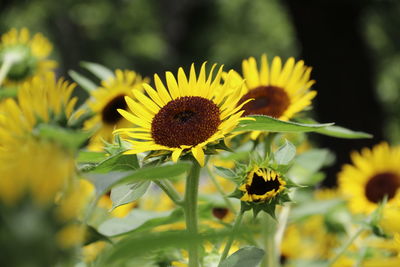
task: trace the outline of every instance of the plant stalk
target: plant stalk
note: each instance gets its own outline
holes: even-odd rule
[[[263,230],[262,234],[264,243],[264,248],[266,252],[262,265],[264,267],[277,267],[279,262],[278,261],[278,256],[277,252],[275,239],[277,227],[277,223],[269,214],[265,213],[264,213],[262,218]]]
[[[185,194],[184,203],[184,209],[186,224],[186,228],[189,234],[195,237],[194,240],[197,240],[198,228],[197,206],[198,194],[199,179],[200,171],[200,166],[196,160],[193,160],[193,164],[188,175],[186,182]],[[199,252],[198,245],[197,241],[193,241],[189,243],[188,253],[189,251],[189,267],[199,267]]]
[[[231,247],[235,237],[238,229],[240,226],[244,214],[244,210],[242,208],[240,212],[236,217],[235,222],[234,222],[232,230],[232,234],[230,235],[228,240],[226,244],[220,260],[219,265],[228,255],[229,251]]]
[[[155,180],[154,183],[161,188],[174,203],[178,206],[182,206],[184,204],[180,195],[176,190],[172,183],[168,180],[164,179],[162,180]]]
[[[364,227],[362,227],[356,231],[353,235],[354,236],[350,237],[348,241],[342,246],[337,254],[329,261],[327,265],[328,267],[333,265],[346,251],[351,245],[358,236],[364,231]]]

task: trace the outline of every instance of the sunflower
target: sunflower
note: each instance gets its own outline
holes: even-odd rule
[[[126,153],[133,154],[149,151],[172,151],[172,160],[176,162],[183,152],[191,152],[200,165],[204,165],[204,149],[207,145],[215,143],[219,140],[224,138],[235,128],[239,121],[246,118],[241,118],[243,111],[239,111],[246,102],[238,103],[243,94],[243,90],[239,84],[232,88],[232,70],[227,75],[225,83],[221,84],[222,66],[218,71],[214,79],[212,74],[216,64],[212,68],[210,74],[206,77],[205,63],[204,63],[197,78],[194,65],[191,66],[189,78],[187,78],[182,68],[178,70],[177,81],[171,72],[166,72],[167,89],[156,74],[154,77],[156,90],[146,84],[142,84],[148,96],[138,90],[133,90],[134,98],[125,97],[130,112],[119,109],[120,114],[138,127],[118,130],[114,133],[121,133],[123,138],[129,137],[127,141],[134,146]]]
[[[276,196],[285,189],[286,182],[281,178],[280,174],[271,169],[263,168],[258,167],[260,166],[255,166],[248,174],[244,182],[238,189],[243,192],[243,196],[240,199],[247,202],[257,202],[270,200]]]
[[[13,86],[18,86],[23,82],[28,80],[35,75],[41,75],[45,73],[53,71],[57,65],[55,61],[47,59],[52,50],[52,44],[42,34],[38,33],[35,34],[31,37],[28,29],[24,28],[18,30],[14,28],[1,36],[0,49],[0,63],[4,64],[7,60],[12,62],[6,78],[3,84],[10,87]]]
[[[268,65],[267,57],[264,53],[261,58],[261,67],[259,70],[254,56],[242,61],[243,78],[245,79],[245,94],[238,103],[243,103],[250,99],[255,100],[247,103],[243,107],[244,111],[244,115],[265,115],[284,120],[288,120],[301,111],[311,105],[311,101],[316,95],[316,91],[310,91],[309,89],[316,81],[310,80],[311,68],[304,65],[303,61],[295,62],[294,58],[289,58],[282,68],[282,63],[280,57],[274,57],[271,66]],[[254,140],[261,133],[258,131],[254,131],[251,136]],[[240,82],[242,78],[239,74],[235,72],[236,79]]]
[[[17,100],[11,99],[7,99],[1,104],[0,113],[0,144],[10,142],[17,141],[15,134],[23,138],[28,134],[31,134],[32,130],[40,123],[55,124],[62,127],[66,127],[74,108],[78,98],[71,96],[76,84],[70,84],[62,79],[56,80],[54,73],[46,73],[45,75],[33,77],[30,81],[23,83],[18,93]],[[11,131],[13,135],[9,135]]]
[[[400,170],[399,166],[400,158],[400,146],[391,148],[387,143],[382,143],[370,149],[364,148],[361,153],[355,152],[351,153],[352,164],[345,164],[338,176],[339,189],[349,201],[349,206],[352,212],[369,214],[378,207],[378,205],[386,196],[388,201],[386,206],[390,206],[399,203],[400,195]]]
[[[141,90],[141,84],[149,82],[147,78],[143,79],[140,75],[133,71],[127,70],[123,71],[119,69],[115,71],[115,76],[101,82],[101,87],[91,93],[91,97],[88,103],[89,108],[96,114],[91,119],[86,121],[84,127],[87,130],[98,129],[92,137],[88,149],[95,151],[103,151],[104,141],[108,142],[112,142],[113,137],[112,133],[115,128],[127,127],[131,124],[118,113],[117,109],[127,110],[127,105],[125,101],[125,96],[133,97],[132,90],[134,89]]]

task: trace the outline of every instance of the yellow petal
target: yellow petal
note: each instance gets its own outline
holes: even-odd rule
[[[200,165],[202,167],[203,167],[205,162],[204,158],[205,158],[204,152],[202,148],[203,147],[197,146],[196,147],[192,147],[192,149],[191,150],[193,155]]]
[[[177,162],[183,150],[181,149],[176,149],[178,150],[174,150],[172,154],[172,158],[173,162]]]

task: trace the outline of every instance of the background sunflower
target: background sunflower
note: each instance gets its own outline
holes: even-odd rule
[[[118,128],[127,127],[131,124],[118,113],[117,109],[127,109],[127,105],[125,101],[125,96],[133,97],[132,90],[142,90],[142,83],[148,83],[149,79],[145,78],[143,79],[140,75],[133,71],[127,70],[121,70],[117,69],[115,72],[115,76],[101,82],[101,87],[91,92],[91,97],[88,101],[88,107],[94,112],[94,116],[85,122],[84,127],[87,130],[95,130],[95,134],[91,137],[88,149],[94,151],[102,151],[104,146],[104,142],[112,142],[113,138],[112,131]]]
[[[356,213],[370,213],[376,209],[378,205],[386,196],[388,200],[387,206],[398,204],[400,199],[400,171],[399,167],[400,157],[400,147],[391,147],[386,143],[382,143],[373,147],[372,149],[364,148],[361,153],[353,152],[351,156],[352,160],[352,164],[346,164],[338,175],[338,179],[339,189],[349,201],[350,210]]]

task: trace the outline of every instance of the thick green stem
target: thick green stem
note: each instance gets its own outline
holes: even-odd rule
[[[193,164],[186,181],[185,197],[184,202],[184,208],[186,223],[186,228],[189,234],[195,237],[193,241],[190,242],[188,250],[189,254],[189,267],[199,267],[199,252],[197,240],[198,228],[197,207],[198,193],[200,166],[196,160],[193,160]]]
[[[346,251],[351,245],[358,236],[364,231],[364,227],[360,227],[362,228],[358,229],[340,249],[338,253],[328,262],[327,266],[332,266]]]
[[[164,179],[162,180],[155,180],[154,183],[158,185],[168,196],[176,205],[181,206],[183,205],[183,202],[180,195],[176,190],[173,185],[169,180]]]
[[[207,167],[207,171],[209,176],[211,180],[215,186],[218,192],[220,193],[224,200],[228,208],[235,214],[236,214],[236,212],[235,208],[232,203],[226,195],[221,186],[217,180],[215,176],[211,171],[210,168]]]
[[[232,230],[232,234],[230,235],[228,240],[226,244],[220,260],[219,265],[228,255],[229,251],[231,247],[237,232],[238,228],[239,228],[243,217],[244,211],[242,208],[240,212],[237,216],[234,223]]]
[[[264,212],[262,219],[262,224],[263,230],[262,234],[264,243],[264,248],[266,252],[262,265],[264,267],[277,267],[279,262],[278,260],[278,256],[276,248],[275,235],[276,237],[277,224],[275,220],[268,214]]]

